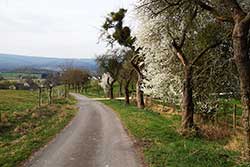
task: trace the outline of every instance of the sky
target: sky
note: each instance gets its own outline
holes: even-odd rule
[[[98,38],[100,34],[100,28],[105,19],[105,17],[109,12],[120,9],[121,7],[130,9],[126,24],[133,27],[133,11],[135,0],[0,0],[0,53],[47,57],[70,58],[93,58],[97,55],[105,52],[105,43],[98,43]]]

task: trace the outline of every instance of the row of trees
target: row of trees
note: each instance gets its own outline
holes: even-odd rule
[[[85,89],[87,89],[87,85],[90,79],[90,74],[87,70],[70,67],[66,66],[64,66],[60,69],[62,69],[62,74],[60,78],[62,83],[64,86],[64,96],[67,97],[70,89],[73,89],[75,92],[79,93],[83,91]]]
[[[138,0],[136,10],[138,14],[140,28],[137,31],[136,35],[132,37],[130,28],[124,25],[124,19],[127,11],[124,9],[109,14],[102,28],[102,37],[112,47],[109,56],[105,54],[97,59],[98,64],[105,69],[104,72],[109,72],[110,78],[110,88],[117,81],[119,76],[124,76],[125,81],[130,80],[131,73],[135,73],[137,76],[136,92],[137,96],[137,106],[142,109],[144,106],[143,96],[144,92],[176,104],[181,103],[183,115],[182,118],[182,128],[184,132],[191,131],[196,128],[193,117],[195,111],[199,111],[202,107],[207,106],[213,107],[213,102],[218,100],[218,94],[222,93],[237,97],[241,96],[242,105],[244,109],[243,116],[243,123],[245,135],[245,148],[244,155],[250,161],[250,64],[249,47],[250,37],[249,33],[250,25],[250,6],[249,1],[245,0],[238,1],[236,0],[174,0]],[[116,59],[116,62],[104,62],[103,57],[107,60]],[[127,67],[124,74],[121,70],[125,63]],[[110,65],[111,69],[106,68],[107,63]],[[110,97],[112,98],[112,89],[110,89]],[[117,47],[123,48],[117,50]]]
[[[103,73],[101,81],[101,86],[104,90],[108,97],[112,99],[114,98],[114,84],[115,82],[119,83],[119,95],[121,96],[124,91],[125,94],[125,100],[126,104],[130,104],[129,98],[131,94],[131,89],[130,91],[131,83],[135,82],[136,78],[135,74],[135,70],[132,67],[130,60],[132,56],[132,52],[129,50],[125,48],[118,48],[120,49],[115,48],[117,49],[109,50],[106,54],[98,56],[96,60],[98,65],[99,65],[99,73]],[[125,90],[123,91],[122,92],[122,88]]]
[[[75,68],[69,65],[62,65],[61,68],[61,72],[52,73],[48,75],[46,80],[38,81],[37,86],[38,84],[39,94],[39,103],[40,105],[42,91],[45,87],[48,91],[49,103],[50,105],[52,102],[52,93],[54,88],[58,86],[58,90],[62,90],[59,92],[63,92],[63,96],[66,98],[68,97],[69,91],[70,89],[73,90],[78,93],[82,92],[85,88],[85,90],[87,89],[90,78],[91,77],[89,72],[88,71],[83,69]],[[61,89],[60,86],[64,86],[64,90]]]

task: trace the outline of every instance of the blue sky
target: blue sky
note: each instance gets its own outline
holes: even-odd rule
[[[0,53],[19,54],[23,55],[51,57],[74,58],[87,58],[92,57],[105,51],[105,44],[98,44],[99,28],[102,24],[107,13],[111,11],[116,10],[122,7],[130,9],[129,16],[127,20],[127,24],[133,27],[133,22],[132,20],[134,16],[132,10],[134,7],[135,0],[65,0],[0,0]]]

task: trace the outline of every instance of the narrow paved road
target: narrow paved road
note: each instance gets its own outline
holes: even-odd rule
[[[133,148],[133,143],[126,133],[116,115],[107,107],[100,103],[80,95],[72,94],[78,99],[79,112],[68,127],[63,130],[55,139],[55,140],[42,150],[35,154],[33,158],[23,166],[30,167],[139,167],[141,166]]]

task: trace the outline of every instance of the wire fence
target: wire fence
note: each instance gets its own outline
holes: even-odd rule
[[[232,100],[228,100],[227,102],[223,101],[221,103],[220,102],[216,108],[206,112],[195,112],[194,117],[196,123],[199,124],[209,124],[219,126],[223,126],[236,130],[236,129],[241,130],[242,128],[242,114],[243,110],[239,100],[235,101],[234,99]],[[179,115],[181,115],[181,108],[182,107],[171,104],[164,103],[158,99],[154,99],[148,96],[145,96],[145,105],[153,110],[157,111],[158,112],[169,113],[173,113],[173,112]],[[131,98],[135,101],[135,96]]]

